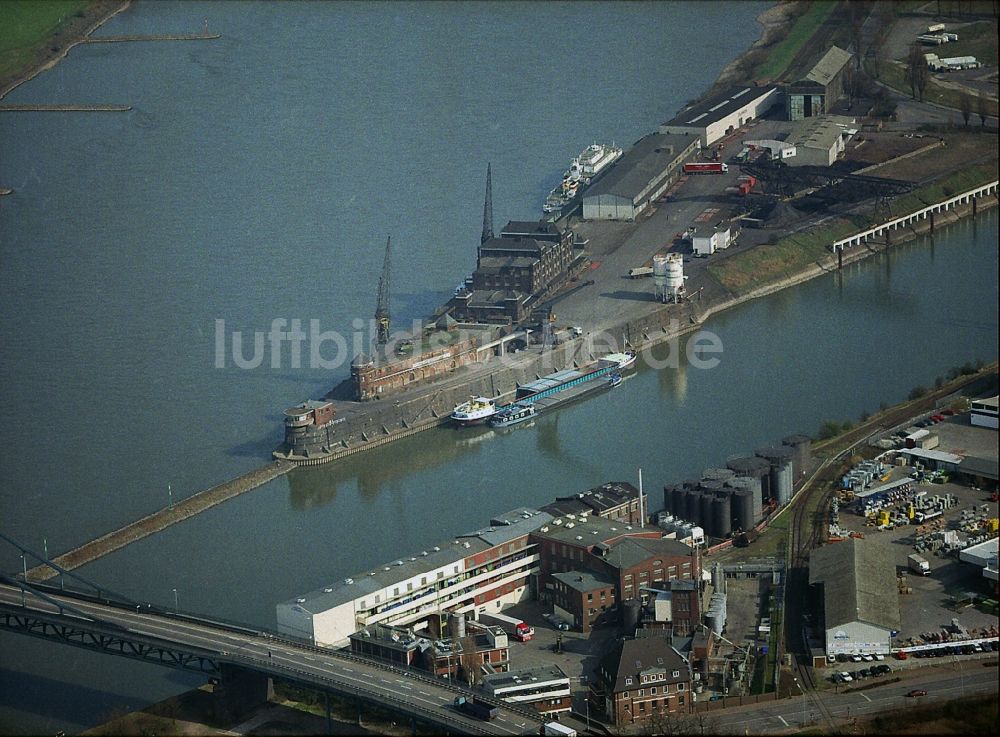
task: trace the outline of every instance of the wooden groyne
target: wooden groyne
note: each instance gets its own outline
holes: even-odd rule
[[[132,110],[132,106],[128,105],[104,104],[11,104],[7,105],[0,105],[0,112],[127,112]]]
[[[296,464],[278,460],[229,481],[198,493],[171,506],[160,510],[54,558],[54,562],[65,569],[72,570],[191,517],[227,500],[265,484],[291,470]],[[28,571],[27,578],[33,581],[45,581],[58,575],[56,571],[48,566],[40,565]]]
[[[80,42],[83,43],[107,43],[130,42],[157,41],[181,41],[204,40],[213,40],[221,38],[221,34],[157,34],[110,36],[102,37],[87,37]]]

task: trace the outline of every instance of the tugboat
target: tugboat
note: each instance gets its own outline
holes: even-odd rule
[[[470,397],[469,401],[460,404],[455,407],[451,415],[451,419],[461,426],[469,426],[483,424],[497,412],[497,408],[493,399],[482,397]]]

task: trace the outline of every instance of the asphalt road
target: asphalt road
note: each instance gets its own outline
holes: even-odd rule
[[[893,710],[904,709],[916,703],[947,701],[969,695],[997,692],[997,668],[982,666],[983,661],[969,660],[934,668],[934,672],[918,674],[914,677],[862,691],[834,692],[818,691],[808,695],[709,713],[711,731],[726,734],[764,734],[779,733],[812,724],[829,727],[813,699],[821,700],[824,708],[841,727],[854,717],[869,716]],[[905,695],[913,689],[922,689],[928,692],[927,697],[911,698]]]
[[[269,637],[265,633],[256,636],[168,616],[101,605],[70,598],[53,597],[105,622],[125,628],[128,632],[174,643],[180,648],[202,652],[214,660],[256,670],[271,676],[285,677],[334,691],[367,698],[463,734],[521,735],[529,731],[537,732],[540,722],[503,706],[497,718],[488,722],[466,716],[453,708],[452,702],[461,689],[414,672],[378,665]],[[22,593],[17,587],[0,584],[0,604],[20,610]],[[53,606],[29,595],[26,604],[28,610],[44,615],[57,613]],[[71,624],[71,617],[64,617],[61,621]]]

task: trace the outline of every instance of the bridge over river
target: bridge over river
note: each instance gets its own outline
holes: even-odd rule
[[[537,714],[499,702],[491,702],[500,709],[497,718],[487,722],[466,716],[451,706],[457,694],[471,695],[469,690],[416,671],[397,668],[347,653],[296,642],[254,629],[197,616],[167,611],[102,591],[90,595],[46,585],[29,585],[5,575],[0,576],[0,624],[7,630],[96,651],[202,673],[218,682],[222,708],[235,718],[267,700],[272,677],[392,710],[445,733],[497,735],[537,734],[543,722]]]

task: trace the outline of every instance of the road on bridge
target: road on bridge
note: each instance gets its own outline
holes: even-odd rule
[[[126,630],[120,635],[158,640],[179,650],[205,654],[213,660],[378,703],[457,733],[510,735],[537,734],[542,721],[530,713],[502,706],[496,719],[488,722],[468,717],[452,707],[456,695],[467,691],[424,674],[366,661],[342,652],[301,645],[263,633],[253,634],[195,619],[148,611],[140,607],[136,611],[117,605],[99,604],[70,596],[52,596],[56,601],[64,602],[96,620],[95,626],[107,633],[109,624]],[[48,621],[74,625],[84,629],[91,623],[69,613],[61,615],[52,604],[28,594],[22,609],[22,591],[14,586],[0,584],[0,616],[6,618],[19,614],[38,616]]]

